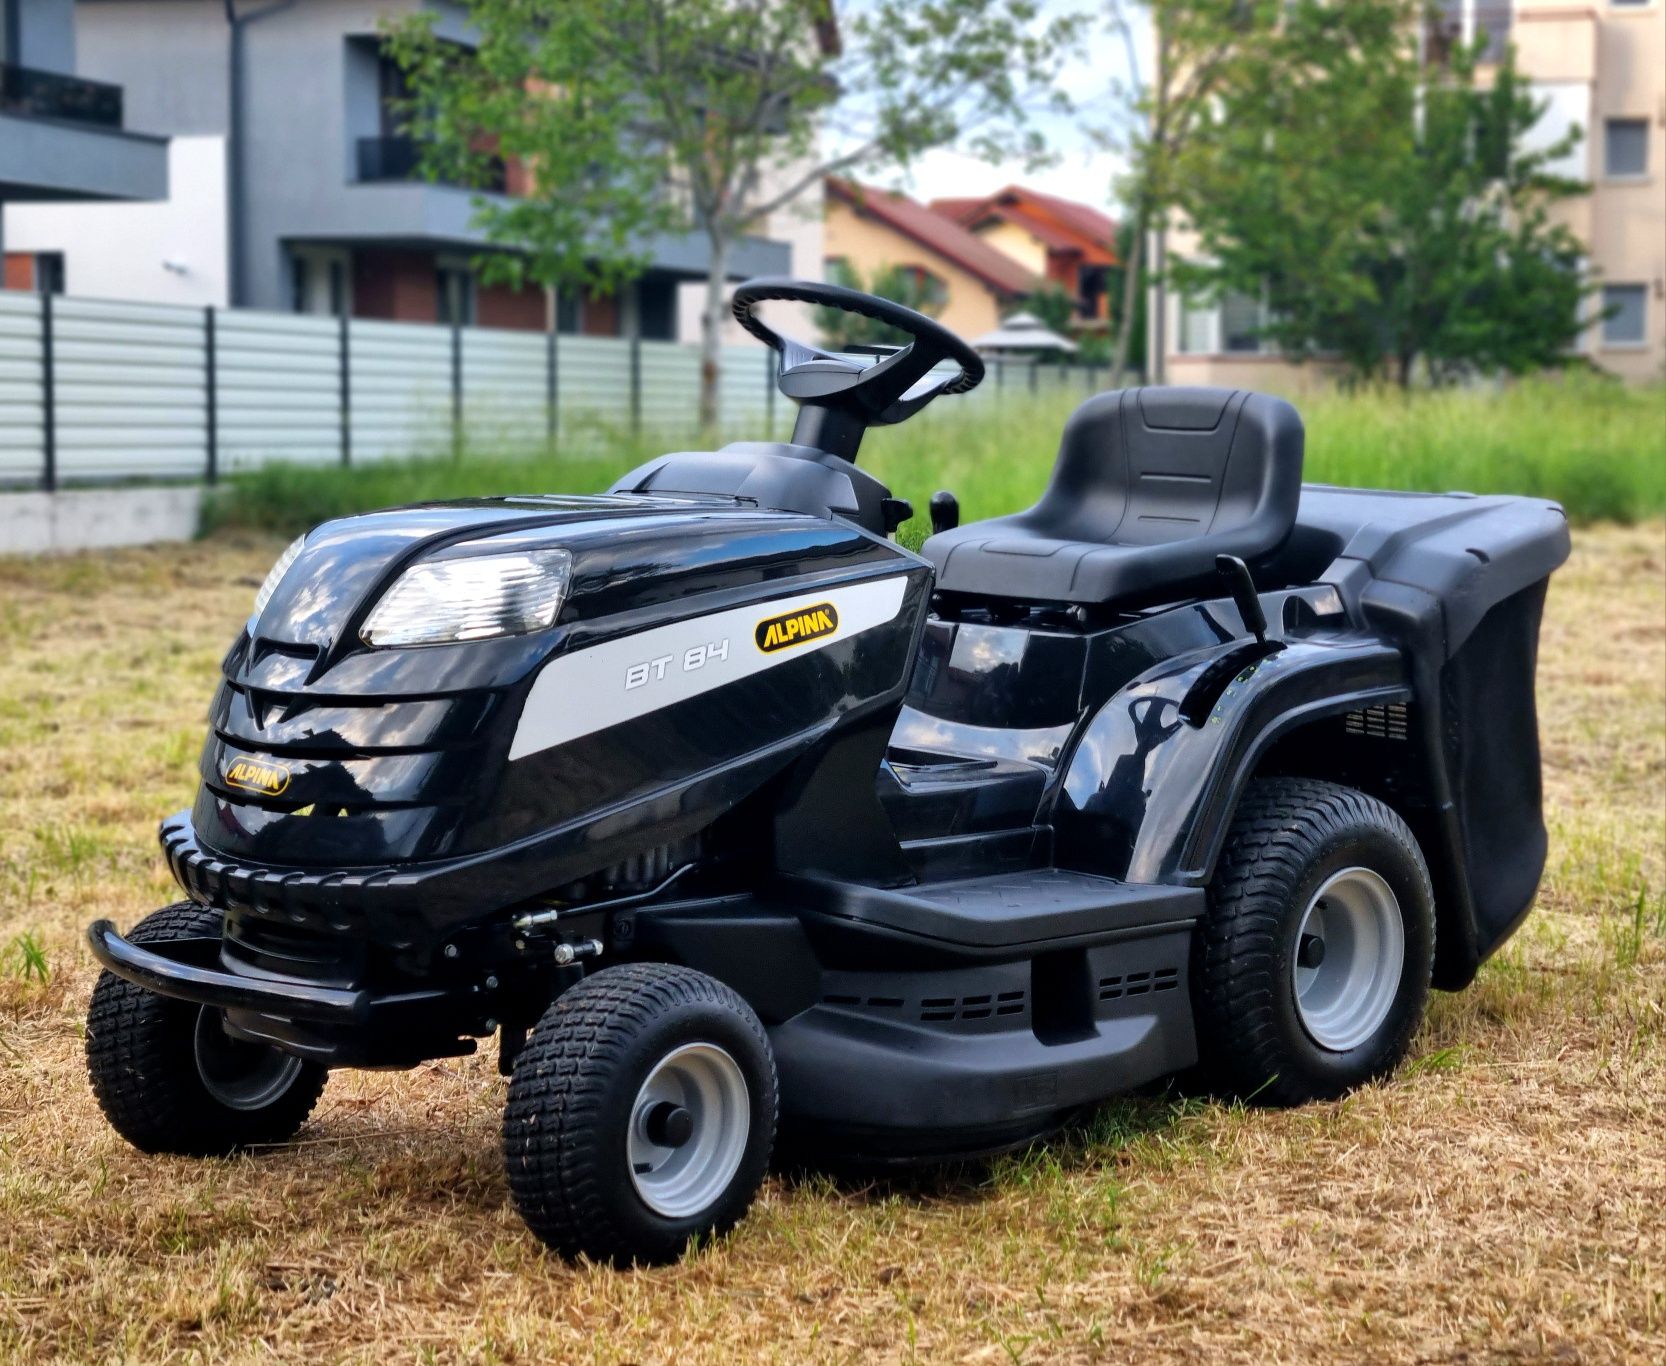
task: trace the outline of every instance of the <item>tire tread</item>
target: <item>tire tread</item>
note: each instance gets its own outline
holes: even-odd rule
[[[1327,781],[1300,777],[1272,777],[1254,781],[1239,805],[1209,889],[1209,912],[1197,931],[1194,954],[1194,997],[1206,1076],[1216,1086],[1245,1098],[1272,1105],[1295,1105],[1333,1093],[1291,1072],[1289,1052],[1281,1036],[1275,992],[1282,988],[1282,977],[1274,970],[1291,898],[1308,867],[1328,841],[1367,825],[1393,840],[1428,888],[1428,873],[1415,837],[1402,818],[1383,802],[1360,791]],[[1391,1043],[1371,1076],[1385,1075],[1404,1057],[1421,1014],[1418,1009]],[[1427,963],[1421,990],[1427,991]]]

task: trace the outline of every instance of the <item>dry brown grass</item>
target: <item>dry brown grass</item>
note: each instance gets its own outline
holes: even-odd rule
[[[755,1213],[732,1239],[666,1270],[630,1274],[562,1266],[525,1236],[507,1203],[495,1132],[503,1088],[488,1057],[391,1074],[340,1074],[299,1142],[253,1157],[211,1163],[141,1158],[106,1129],[82,1079],[82,1014],[94,973],[78,932],[99,914],[127,924],[173,895],[152,836],[157,817],[185,803],[217,661],[277,544],[235,541],[0,567],[0,1360],[803,1360],[1590,1361],[1666,1359],[1666,702],[1666,528],[1587,530],[1551,592],[1540,685],[1553,853],[1539,911],[1469,993],[1440,999],[1403,1075],[1338,1103],[1278,1114],[1155,1098],[1111,1104],[1090,1127],[1020,1158],[910,1186],[847,1188],[819,1178],[770,1180]],[[50,978],[29,974],[25,937],[43,949]]]

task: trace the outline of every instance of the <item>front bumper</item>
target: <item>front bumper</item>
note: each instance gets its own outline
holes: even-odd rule
[[[428,1059],[474,1052],[477,1038],[496,1028],[495,1016],[513,1008],[474,980],[462,980],[431,986],[405,984],[377,989],[356,984],[332,984],[244,969],[226,958],[222,940],[208,938],[139,945],[121,935],[109,920],[98,920],[88,927],[87,939],[95,959],[111,973],[158,995],[224,1011],[226,1031],[239,1038],[268,1044],[328,1066],[395,1067],[414,1065]]]
[[[176,945],[140,946],[121,936],[112,922],[105,918],[91,923],[86,934],[92,953],[104,968],[124,979],[160,995],[228,1010],[247,1011],[331,1025],[362,1024],[371,1014],[373,999],[367,991],[318,985],[296,981],[255,978],[191,960],[196,945],[214,941],[183,941]],[[174,948],[174,955],[160,950]]]

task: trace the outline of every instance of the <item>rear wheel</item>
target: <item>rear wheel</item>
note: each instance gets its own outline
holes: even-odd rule
[[[515,1063],[504,1120],[505,1158],[512,1198],[532,1232],[558,1253],[622,1265],[673,1261],[692,1240],[726,1232],[746,1213],[767,1169],[777,1121],[777,1078],[765,1031],[752,1010],[730,988],[692,969],[660,964],[635,964],[601,970],[564,993],[550,1006]]]
[[[1433,896],[1426,867],[1410,828],[1385,804],[1353,789],[1312,779],[1276,778],[1254,782],[1240,805],[1209,892],[1209,912],[1194,941],[1193,986],[1204,1074],[1226,1091],[1267,1103],[1290,1104],[1332,1097],[1388,1073],[1403,1059],[1426,1005],[1434,948]]]
[[[95,986],[87,1022],[86,1053],[92,1089],[107,1119],[124,1138],[144,1152],[211,1156],[255,1144],[279,1142],[291,1138],[312,1111],[328,1077],[324,1067],[270,1047],[233,1038],[225,1032],[223,1011],[158,995],[105,971]],[[135,944],[154,944],[187,939],[220,938],[223,923],[220,912],[188,902],[164,908],[143,919],[127,937]]]

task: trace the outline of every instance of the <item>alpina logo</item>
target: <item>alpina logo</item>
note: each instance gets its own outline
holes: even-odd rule
[[[224,779],[228,785],[270,796],[280,795],[288,787],[291,775],[288,769],[280,765],[245,758],[236,760],[225,772]]]
[[[827,602],[769,618],[759,623],[755,632],[755,642],[761,651],[772,652],[808,642],[832,634],[837,630],[839,621],[837,610],[831,602]]]

